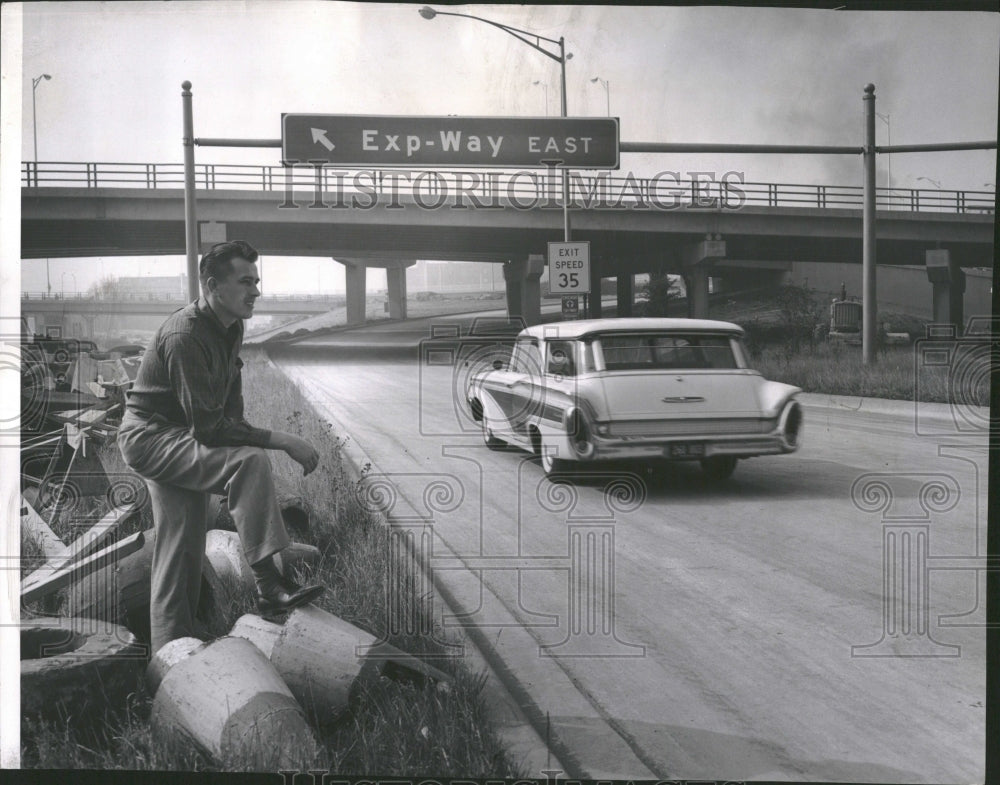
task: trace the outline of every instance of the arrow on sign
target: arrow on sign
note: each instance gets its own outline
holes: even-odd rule
[[[327,132],[325,129],[311,128],[312,137],[313,143],[320,143],[329,151],[335,150],[335,146],[327,137]]]

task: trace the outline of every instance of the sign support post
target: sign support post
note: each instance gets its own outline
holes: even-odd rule
[[[182,85],[184,168],[185,247],[186,251],[189,301],[197,300],[200,295],[198,261],[198,233],[195,182],[194,140],[191,82],[185,80]]]

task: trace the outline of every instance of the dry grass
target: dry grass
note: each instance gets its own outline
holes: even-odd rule
[[[860,347],[825,342],[796,353],[782,346],[764,348],[759,357],[752,360],[751,365],[769,379],[800,386],[805,392],[927,402],[969,404],[983,406],[989,405],[991,371],[988,356],[976,357],[961,374],[955,374],[950,367],[930,367],[921,363],[913,346],[889,347],[878,353],[875,364],[867,366],[862,363]]]

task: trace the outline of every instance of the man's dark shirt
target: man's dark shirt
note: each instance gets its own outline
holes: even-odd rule
[[[195,439],[206,446],[233,446],[246,445],[267,447],[271,431],[253,427],[245,421],[241,376],[242,362],[239,357],[244,331],[242,320],[238,318],[227,330],[206,301],[202,298],[175,312],[162,324],[144,353],[136,379],[128,394],[127,409],[144,419],[159,415],[168,421],[188,428]]]

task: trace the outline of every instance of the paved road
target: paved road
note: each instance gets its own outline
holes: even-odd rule
[[[985,582],[971,557],[985,548],[986,456],[981,439],[916,436],[912,417],[846,408],[811,395],[807,400],[805,445],[798,454],[744,460],[730,480],[714,487],[686,463],[654,474],[637,465],[596,467],[574,487],[551,483],[527,453],[489,451],[455,414],[453,396],[468,370],[441,361],[418,363],[417,343],[429,334],[429,321],[371,327],[362,349],[358,332],[329,336],[275,358],[320,409],[341,423],[422,517],[432,521],[435,575],[447,583],[510,669],[549,718],[554,736],[577,768],[573,776],[917,782],[975,782],[984,778],[984,610],[976,604]],[[911,590],[911,594],[883,590],[884,567]],[[895,633],[886,636],[886,612],[909,613]],[[903,580],[909,567],[928,581]],[[962,445],[941,454],[942,442]],[[525,629],[505,627],[513,616]]]

